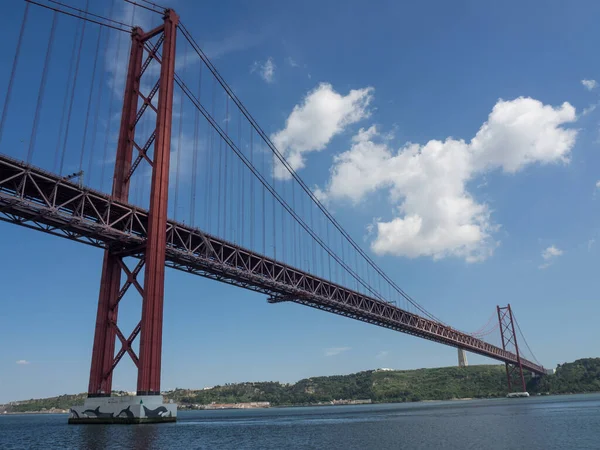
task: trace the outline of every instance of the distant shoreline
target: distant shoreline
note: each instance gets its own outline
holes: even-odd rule
[[[275,381],[266,381],[231,383],[198,389],[180,389],[164,390],[162,394],[166,401],[178,404],[181,411],[207,409],[231,409],[265,407],[308,407],[363,403],[386,404],[438,401],[469,401],[475,399],[505,398],[507,394],[506,373],[504,365],[473,365],[466,367],[446,367],[410,370],[376,369],[343,375],[309,377],[293,383],[283,383]],[[525,372],[526,389],[531,396],[598,392],[600,384],[600,358],[583,358],[570,363],[558,365],[555,373],[536,378]],[[65,394],[52,397],[15,401],[0,405],[0,413],[67,414],[72,406],[84,403],[88,393],[82,392],[77,394]],[[111,391],[113,396],[132,395],[127,391]]]
[[[504,399],[507,397],[481,397],[479,398],[459,398],[434,400],[430,399],[424,400],[405,402],[378,402],[354,404],[327,404],[329,403],[313,404],[280,405],[265,407],[241,408],[230,407],[222,408],[185,408],[179,409],[179,412],[190,411],[197,411],[252,410],[271,409],[294,408],[322,407],[341,406],[355,406],[378,405],[390,405],[414,403],[456,402],[457,401],[490,400]],[[39,411],[13,412],[4,412],[0,414],[0,417],[4,416],[25,415],[64,415],[69,414],[69,410],[57,410]],[[529,398],[577,395],[599,395],[600,391],[593,392],[571,393],[541,394],[535,394],[529,397]]]

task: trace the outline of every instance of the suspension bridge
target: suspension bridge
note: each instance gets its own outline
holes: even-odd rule
[[[77,5],[51,0],[26,0],[0,119],[0,220],[100,248],[104,254],[86,406],[71,409],[70,423],[175,421],[176,405],[164,404],[160,392],[164,282],[165,266],[266,294],[269,303],[293,302],[486,356],[506,364],[508,392],[526,390],[524,371],[543,376],[545,371],[527,344],[510,306],[498,307],[486,325],[471,334],[449,326],[422,307],[381,270],[374,260],[357,244],[296,173],[211,62],[175,11],[144,0],[122,0],[134,6],[132,18],[117,20],[115,11],[121,1],[112,0],[109,11],[90,10],[90,1]],[[111,397],[113,371],[126,354],[138,368],[137,397]],[[118,305],[130,291],[142,297],[141,320],[127,336],[118,325]],[[155,18],[155,27],[146,29],[136,26],[135,10],[147,12]],[[27,48],[42,43],[45,51],[30,55]],[[501,346],[488,342],[499,335]],[[26,143],[22,138],[25,129],[30,136]],[[36,27],[29,22],[35,15]]]

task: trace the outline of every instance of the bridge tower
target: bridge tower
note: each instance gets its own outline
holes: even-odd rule
[[[143,247],[132,248],[113,246],[105,250],[101,280],[87,400],[84,406],[72,408],[69,423],[125,422],[129,423],[175,421],[177,409],[175,404],[164,404],[160,391],[163,308],[169,173],[176,39],[179,16],[172,10],[166,10],[161,25],[145,33],[140,27],[133,28],[131,35],[131,47],[125,86],[112,190],[112,200],[128,203],[131,177],[142,161],[147,161],[152,167],[148,223],[143,225],[148,236]],[[138,369],[137,396],[123,397],[111,397],[113,371],[126,352]],[[142,297],[141,319],[127,339],[117,324],[119,302],[132,286]],[[136,126],[144,114],[150,110],[156,112],[156,127],[146,142],[136,141]],[[160,77],[146,97],[141,91],[140,86],[143,75],[153,60],[160,64]],[[125,257],[138,257],[138,264],[133,268],[126,266]],[[131,346],[140,335],[139,357]],[[115,346],[117,337],[122,346],[115,356]],[[143,268],[143,286],[136,280]],[[158,107],[153,106],[152,100],[158,93]],[[133,149],[137,150],[137,157],[133,158]]]
[[[526,392],[526,386],[524,378],[523,369],[515,329],[512,311],[510,304],[505,307],[497,306],[498,317],[503,349],[507,351],[514,351],[517,357],[517,364],[505,363],[508,387],[508,392],[511,393],[515,389],[521,388],[521,392]]]

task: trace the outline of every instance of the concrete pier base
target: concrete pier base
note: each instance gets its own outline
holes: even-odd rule
[[[73,406],[70,410],[68,424],[133,424],[152,423],[175,422],[177,417],[177,405],[173,403],[165,403],[161,395],[146,396],[96,397],[86,399],[83,406]]]

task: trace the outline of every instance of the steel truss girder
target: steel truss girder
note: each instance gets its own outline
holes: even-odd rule
[[[463,349],[511,364],[519,364],[517,355],[445,325],[404,310],[394,305],[347,288],[185,225],[169,219],[166,231],[166,266],[266,294],[275,298],[289,297],[290,301]],[[136,254],[136,250],[143,246],[147,234],[148,212],[143,209],[113,200],[106,194],[80,187],[55,175],[0,155],[0,219],[95,246]],[[544,367],[521,358],[522,367],[540,375],[544,373]]]

